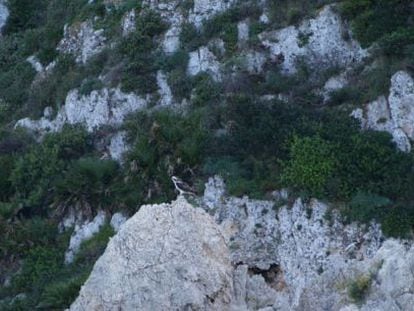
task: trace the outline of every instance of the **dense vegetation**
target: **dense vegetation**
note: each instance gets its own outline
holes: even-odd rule
[[[288,77],[281,74],[277,64],[265,64],[263,74],[248,74],[238,53],[237,22],[249,16],[251,20],[249,47],[257,47],[257,35],[262,31],[299,23],[304,17],[313,16],[321,6],[333,1],[270,1],[270,24],[260,23],[261,8],[254,2],[247,1],[215,17],[199,30],[188,23],[181,33],[181,50],[166,56],[159,48],[159,37],[168,28],[159,15],[141,6],[141,1],[125,1],[119,6],[105,6],[104,1],[70,0],[9,0],[11,13],[0,46],[0,237],[0,285],[17,270],[8,287],[0,288],[0,310],[64,309],[72,301],[113,232],[108,224],[98,235],[83,245],[73,264],[63,265],[63,255],[71,232],[60,234],[57,229],[59,221],[72,209],[82,212],[85,217],[93,217],[100,208],[110,213],[121,210],[132,215],[141,204],[171,200],[175,196],[169,177],[175,174],[201,187],[207,177],[218,173],[225,178],[230,195],[268,198],[271,191],[284,187],[291,188],[292,196],[315,197],[339,204],[346,221],[379,222],[388,236],[411,237],[414,224],[414,155],[397,151],[388,134],[360,130],[359,124],[349,117],[349,108],[387,92],[390,75],[398,69],[411,70],[414,65],[412,1],[388,0],[342,1],[338,9],[350,23],[356,36],[365,47],[373,45],[375,54],[367,62],[378,66],[356,68],[351,86],[333,94],[330,102],[323,106],[320,95],[313,92],[341,68],[332,68],[316,74],[303,63],[298,64],[298,74]],[[30,134],[12,128],[13,121],[22,116],[39,116],[46,106],[60,108],[68,91],[79,87],[82,95],[106,86],[156,96],[156,72],[159,68],[165,72],[176,100],[188,99],[188,104],[170,109],[150,109],[131,116],[124,125],[131,147],[122,165],[110,160],[101,159],[102,152],[99,148],[102,136],[118,129],[103,128],[91,135],[79,126],[68,126],[60,133],[48,134],[39,142]],[[77,64],[71,56],[57,54],[56,46],[62,37],[64,24],[84,21],[97,15],[95,27],[102,27],[113,44],[84,64]],[[205,73],[191,78],[186,75],[188,53],[217,37],[223,38],[225,52],[213,51],[226,66],[223,81],[218,83]],[[136,24],[138,30],[122,38],[120,24],[122,16],[133,7],[139,12]],[[46,78],[33,82],[37,73],[25,59],[34,54],[45,66],[55,59],[56,65]],[[359,300],[358,292],[367,291],[367,282],[356,283],[350,294]],[[288,102],[262,97],[269,94],[288,94]],[[11,304],[9,300],[21,293],[26,293]],[[192,2],[184,1],[182,10]]]

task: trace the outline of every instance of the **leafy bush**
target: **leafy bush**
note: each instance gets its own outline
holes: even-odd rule
[[[359,221],[368,223],[374,219],[379,222],[382,220],[383,216],[387,208],[391,207],[392,201],[384,197],[367,193],[358,192],[351,200],[348,205],[348,207],[343,213],[346,218],[351,221]]]
[[[95,214],[96,210],[111,207],[114,202],[112,196],[111,186],[118,174],[119,167],[116,162],[108,160],[101,160],[94,158],[82,158],[77,160],[70,166],[65,174],[60,179],[56,181],[54,187],[55,192],[54,201],[55,199],[54,207],[59,210],[55,211],[61,215],[65,215],[69,208],[75,208],[83,213],[91,216]]]
[[[361,275],[351,282],[348,286],[348,294],[351,299],[355,302],[358,303],[362,303],[369,291],[371,286],[372,280],[371,276]]]
[[[128,129],[130,138],[135,142],[127,158],[132,164],[129,174],[139,190],[142,186],[142,198],[148,197],[152,198],[156,197],[160,198],[169,199],[173,194],[170,177],[174,174],[184,177],[193,177],[192,174],[198,169],[204,158],[209,137],[208,130],[204,128],[202,114],[195,112],[185,116],[182,116],[169,110],[164,110],[151,113],[140,112],[127,122],[126,127]]]
[[[15,163],[10,178],[11,183],[16,195],[15,199],[21,203],[27,214],[41,214],[45,212],[45,208],[51,200],[50,191],[52,186],[66,166],[68,160],[76,158],[89,150],[91,146],[88,142],[86,133],[82,128],[76,127],[66,127],[60,134],[50,134],[46,136],[42,144],[33,146],[29,151],[18,158]]]
[[[155,73],[157,69],[156,56],[156,38],[166,30],[166,26],[161,17],[156,13],[148,10],[140,15],[136,22],[137,26],[137,30],[123,39],[119,47],[118,52],[126,58],[127,64],[123,73],[122,80],[122,89],[128,92],[136,90],[141,93],[153,93],[156,89],[156,78]]]
[[[350,0],[342,1],[342,11],[344,16],[352,20],[352,24],[353,30],[357,38],[365,48],[379,39],[387,35],[400,30],[409,25],[411,12],[410,5],[410,1],[388,0],[370,0],[366,1]]]
[[[62,309],[69,308],[70,306],[79,294],[80,289],[87,279],[89,273],[85,273],[62,281],[58,281],[51,284],[47,285],[41,295],[40,301],[37,307],[41,309]]]
[[[332,176],[337,166],[333,146],[328,142],[318,137],[308,137],[302,138],[294,137],[290,147],[290,160],[284,163],[283,166],[282,180],[288,185],[307,191],[311,194],[316,196],[320,196],[326,193],[325,188],[328,181]]]

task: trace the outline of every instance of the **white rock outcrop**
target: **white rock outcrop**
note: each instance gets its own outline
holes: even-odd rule
[[[182,29],[182,25],[186,22],[194,24],[198,28],[202,27],[203,22],[224,11],[231,7],[232,4],[236,2],[235,0],[194,0],[191,7],[184,6],[184,1],[174,0],[143,0],[143,7],[148,7],[160,14],[163,19],[169,24],[169,28],[163,36],[163,40],[162,45],[164,52],[168,54],[176,52],[180,46],[180,36]]]
[[[122,26],[122,35],[125,36],[135,31],[136,29],[136,14],[135,10],[131,10],[124,15],[121,22]]]
[[[85,220],[84,222],[75,224],[74,232],[72,234],[69,245],[68,249],[65,254],[65,263],[68,264],[72,263],[76,255],[79,250],[82,243],[92,238],[96,234],[100,231],[101,227],[105,224],[106,219],[106,215],[103,211],[99,211],[98,213],[92,221]]]
[[[69,92],[65,100],[65,104],[59,111],[55,119],[51,120],[45,116],[38,120],[33,120],[26,118],[18,121],[15,126],[18,127],[23,127],[41,134],[47,132],[55,132],[60,130],[66,124],[82,124],[86,126],[87,130],[91,132],[99,127],[104,125],[115,126],[121,125],[127,115],[142,108],[146,107],[147,101],[134,93],[123,93],[119,88],[113,89],[103,88],[105,89],[92,91],[89,95],[80,95],[78,90],[73,90]]]
[[[143,0],[143,6],[151,9],[155,11],[160,14],[164,21],[168,23],[169,27],[163,36],[162,46],[165,53],[169,54],[175,52],[179,49],[180,45],[180,41],[181,27],[185,20],[184,13],[180,6],[182,5],[182,1],[176,0]]]
[[[208,210],[209,215],[200,208],[193,208],[182,196],[170,204],[145,206],[121,227],[120,231],[110,242],[104,255],[98,260],[89,279],[82,288],[80,295],[70,310],[112,310],[116,309],[137,310],[278,310],[286,311],[349,310],[365,311],[388,310],[408,310],[414,303],[414,247],[411,242],[384,238],[378,226],[374,224],[364,227],[356,224],[344,225],[336,212],[329,210],[328,206],[315,200],[305,203],[298,199],[289,206],[284,205],[285,191],[274,201],[261,201],[225,196],[225,185],[218,176],[209,180],[204,197],[200,202]],[[348,285],[360,276],[370,276],[371,284],[364,301],[356,306],[348,295]]]
[[[71,305],[70,310],[210,310],[225,310],[230,298],[232,286],[232,267],[226,241],[213,219],[201,209],[195,209],[182,198],[170,204],[143,206],[137,214],[126,222],[116,236],[111,239],[103,256],[97,261],[89,278],[81,290],[78,299]]]
[[[307,20],[301,23],[298,27],[292,26],[279,30],[264,33],[260,35],[263,45],[269,49],[273,59],[278,61],[281,65],[282,70],[287,74],[292,74],[296,72],[296,67],[298,60],[303,59],[314,68],[321,69],[329,67],[338,66],[345,67],[357,64],[368,55],[367,51],[362,49],[358,42],[354,40],[346,27],[337,13],[335,13],[331,6],[326,6],[315,19]],[[343,37],[348,37],[346,41]]]
[[[410,140],[414,140],[414,80],[406,71],[399,71],[392,76],[391,81],[390,94],[388,98],[381,96],[376,100],[367,104],[363,109],[357,109],[351,114],[355,117],[360,120],[363,128],[389,132],[393,137],[393,139],[399,149],[408,153],[411,149],[411,144]]]
[[[125,215],[119,212],[113,215],[110,222],[111,227],[113,228],[115,232],[118,232],[122,226],[128,219]]]
[[[203,21],[209,19],[213,16],[225,11],[230,8],[232,4],[236,2],[235,0],[194,0],[194,6],[190,13],[189,17],[189,21],[198,27],[201,27]]]
[[[9,10],[7,6],[7,0],[0,0],[0,31],[2,30],[5,25],[10,14]]]
[[[169,85],[167,80],[167,76],[162,71],[158,71],[157,74],[157,83],[159,88],[158,92],[160,97],[159,104],[162,106],[168,106],[172,104],[173,104],[173,96],[172,91]]]
[[[105,46],[106,39],[104,36],[104,29],[95,30],[91,21],[84,21],[86,22],[79,23],[69,26],[66,25],[64,29],[64,37],[58,45],[57,50],[62,53],[67,54],[73,55],[78,63],[86,63],[89,58],[97,54],[103,50]]]
[[[188,75],[194,76],[202,72],[205,72],[211,75],[211,76],[215,81],[219,81],[221,78],[221,71],[220,64],[217,59],[215,55],[206,47],[200,47],[199,49],[190,53],[189,57],[189,61],[188,65],[187,70]]]
[[[110,157],[115,160],[122,163],[124,154],[129,150],[129,146],[127,143],[127,137],[126,132],[122,131],[115,133],[110,139],[110,141],[108,149]]]

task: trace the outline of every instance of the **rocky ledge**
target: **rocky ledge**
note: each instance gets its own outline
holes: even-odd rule
[[[379,227],[375,224],[365,227],[354,224],[344,225],[337,213],[321,202],[314,200],[306,203],[299,199],[285,205],[286,192],[276,192],[274,201],[263,201],[226,197],[223,181],[219,178],[213,178],[207,185],[204,197],[194,207],[182,196],[170,204],[143,206],[138,213],[126,222],[115,237],[110,241],[104,254],[96,263],[92,273],[70,310],[343,310],[409,310],[414,301],[414,250],[410,242],[384,238]],[[365,299],[355,300],[359,293]]]

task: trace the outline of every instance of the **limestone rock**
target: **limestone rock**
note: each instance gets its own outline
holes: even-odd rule
[[[173,98],[172,91],[168,83],[166,75],[161,71],[157,71],[157,83],[159,88],[158,92],[160,96],[160,99],[159,104],[162,106],[168,106],[172,104],[173,102]]]
[[[355,311],[398,310],[409,310],[414,302],[414,247],[412,242],[389,239],[385,240],[378,225],[361,226],[354,223],[345,225],[337,212],[331,211],[327,205],[315,200],[304,202],[298,199],[289,206],[284,204],[287,191],[280,191],[278,201],[262,201],[225,196],[225,187],[222,179],[217,176],[207,182],[205,194],[200,202],[210,214],[189,205],[182,196],[170,204],[145,206],[121,227],[120,231],[110,242],[104,255],[98,260],[89,279],[83,287],[71,310],[112,310],[116,309],[135,310],[268,310],[297,311],[330,310]],[[371,286],[363,304],[354,305],[347,293],[348,284],[361,275],[371,275]]]
[[[69,247],[65,254],[65,263],[68,264],[72,263],[81,245],[84,241],[88,240],[93,237],[97,233],[98,233],[100,229],[105,223],[106,218],[106,214],[101,210],[92,221],[85,221],[79,224],[75,224],[75,228],[70,239]]]
[[[10,15],[9,10],[7,6],[7,0],[0,0],[0,31],[2,30],[6,23],[9,16]]]
[[[26,59],[28,63],[29,62],[32,66],[34,70],[35,69],[37,73],[43,72],[44,70],[43,66],[40,62],[36,57],[37,56],[32,55]]]
[[[414,139],[414,81],[412,77],[406,71],[400,71],[392,76],[391,81],[390,95],[388,99],[390,107],[391,116],[392,118],[398,126],[398,127],[402,129],[410,139]]]
[[[169,28],[164,35],[162,43],[162,46],[165,53],[170,54],[175,52],[179,49],[180,45],[180,39],[181,27],[185,20],[183,13],[185,13],[179,8],[182,2],[177,0],[146,0],[143,2],[143,6],[148,7],[160,14],[163,19],[169,24]]]
[[[392,76],[391,81],[390,94],[388,98],[381,96],[378,99],[367,104],[363,109],[355,110],[352,115],[361,121],[362,127],[379,131],[385,131],[390,133],[393,137],[393,139],[399,149],[405,152],[410,152],[411,148],[411,144],[410,140],[414,140],[414,80],[407,72],[399,71]]]
[[[236,1],[234,0],[194,0],[194,5],[193,9],[190,13],[189,17],[189,21],[199,27],[201,26],[203,21],[209,19],[213,16],[226,10]]]
[[[201,47],[196,51],[190,52],[190,57],[188,65],[187,72],[190,76],[194,76],[202,72],[206,72],[210,74],[214,80],[218,81],[221,79],[221,75],[220,64],[217,60],[214,54],[206,47]]]
[[[346,71],[338,75],[332,77],[328,79],[322,89],[321,94],[325,102],[329,101],[331,99],[331,95],[332,93],[341,89],[348,85],[347,73]]]
[[[69,310],[219,310],[228,310],[232,286],[232,268],[228,249],[224,238],[217,225],[212,218],[200,209],[195,209],[182,198],[170,204],[143,206],[138,213],[126,222],[116,236],[110,241],[104,254],[97,262],[88,280],[82,288],[79,296]]]
[[[237,26],[238,32],[238,43],[240,47],[244,47],[242,46],[249,40],[249,36],[250,28],[248,20],[244,20],[244,21],[239,22]]]
[[[115,213],[112,217],[110,223],[111,227],[116,231],[114,232],[118,232],[123,224],[129,219],[121,213]]]
[[[109,154],[111,158],[117,161],[122,163],[124,154],[129,150],[129,147],[126,140],[126,132],[122,131],[121,132],[117,132],[114,136],[111,137],[109,147]]]
[[[103,29],[95,30],[91,21],[86,21],[79,24],[76,24],[69,26],[66,25],[64,29],[64,37],[58,45],[57,50],[62,53],[67,54],[73,55],[78,63],[86,63],[89,58],[94,55],[102,51],[105,46],[105,42],[106,40],[103,34]]]
[[[122,35],[125,36],[135,31],[136,29],[136,14],[135,10],[131,10],[124,15],[121,22],[122,24]]]
[[[91,94],[82,96],[76,89],[69,92],[66,99],[65,104],[58,113],[54,120],[43,117],[39,120],[32,120],[28,118],[20,120],[16,123],[16,127],[23,127],[36,132],[42,133],[50,131],[55,132],[61,130],[64,124],[84,124],[89,132],[91,132],[100,126],[106,125],[115,126],[120,125],[128,114],[143,108],[146,106],[146,100],[132,93],[127,94],[122,92],[119,88],[113,89],[105,89],[90,92]]]
[[[312,19],[302,22],[298,27],[292,26],[279,30],[261,34],[260,37],[264,46],[270,49],[273,59],[283,59],[281,66],[283,71],[287,74],[292,74],[296,72],[296,63],[301,57],[314,68],[319,70],[334,66],[339,66],[343,67],[357,64],[368,55],[367,51],[363,50],[358,43],[348,33],[349,40],[344,40],[344,32],[348,31],[339,16],[333,10],[331,6],[326,6],[315,19]]]

